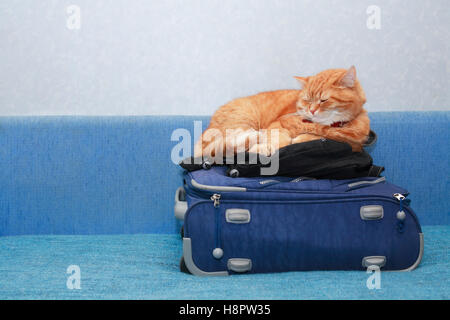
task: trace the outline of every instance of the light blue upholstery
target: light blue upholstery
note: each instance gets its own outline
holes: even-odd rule
[[[0,117],[0,235],[93,234],[177,233],[179,226],[173,216],[174,192],[181,182],[177,166],[170,161],[171,149],[178,143],[170,140],[173,129],[184,128],[193,131],[193,120],[202,120],[205,128],[208,117],[164,116],[143,117]],[[370,149],[375,163],[386,167],[385,176],[392,182],[408,189],[411,193],[412,205],[423,225],[449,224],[449,136],[450,112],[408,112],[403,113],[371,113],[372,127],[378,134],[378,143]]]
[[[385,175],[391,181],[411,191],[412,205],[424,226],[423,231],[425,235],[425,255],[419,268],[411,273],[382,273],[381,290],[369,290],[366,286],[367,274],[363,272],[312,272],[256,275],[225,278],[203,279],[180,273],[178,263],[182,250],[178,232],[180,227],[173,217],[174,192],[181,182],[178,168],[170,160],[171,149],[177,142],[171,141],[172,131],[177,128],[193,129],[193,120],[201,120],[207,125],[207,117],[20,117],[0,117],[0,237],[0,299],[258,299],[449,299],[449,180],[449,112],[444,112],[412,113],[371,113],[372,126],[379,136],[378,144],[371,149],[375,163],[386,167]],[[81,290],[68,290],[66,269],[71,263],[81,267]],[[170,233],[166,235],[159,234],[132,235],[138,233]]]
[[[365,284],[370,274],[358,271],[297,272],[267,274],[239,275],[225,277],[205,278],[180,273],[178,265],[182,250],[180,236],[155,234],[143,235],[43,236],[26,236],[2,237],[0,245],[0,299],[235,299],[239,300],[244,299],[450,299],[450,263],[447,250],[450,245],[450,226],[425,226],[423,230],[425,237],[425,255],[419,268],[411,272],[381,272],[381,288],[377,290],[369,290]],[[65,284],[69,276],[66,271],[70,265],[78,265],[80,269],[81,283],[81,290],[68,290]]]

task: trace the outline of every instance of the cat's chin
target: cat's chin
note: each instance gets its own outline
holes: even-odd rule
[[[334,124],[332,123],[342,122],[346,122],[346,120],[343,120],[338,118],[334,118],[332,119],[327,119],[323,120],[319,119],[308,119],[311,121],[319,124],[328,126]]]
[[[350,120],[349,117],[338,112],[334,111],[326,114],[319,114],[316,116],[310,116],[309,114],[305,114],[301,112],[297,112],[297,114],[301,116],[303,119],[316,123],[327,126],[334,124],[332,123],[342,122],[346,122]]]

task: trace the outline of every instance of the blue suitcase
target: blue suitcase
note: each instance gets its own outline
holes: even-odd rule
[[[265,178],[232,178],[227,176],[225,167],[214,167],[209,170],[201,170],[184,173],[184,186],[178,189],[175,198],[175,215],[184,222],[182,269],[195,275],[209,276],[242,273],[258,273],[321,270],[363,270],[375,266],[385,270],[411,271],[418,266],[423,254],[423,236],[418,219],[410,207],[406,190],[386,181],[385,177],[344,180],[314,180],[306,178],[273,177]]]

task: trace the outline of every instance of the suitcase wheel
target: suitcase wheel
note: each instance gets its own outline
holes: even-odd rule
[[[187,274],[191,274],[189,270],[187,269],[184,259],[184,257],[181,257],[180,262],[180,271]]]

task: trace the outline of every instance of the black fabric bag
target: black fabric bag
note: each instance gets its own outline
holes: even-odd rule
[[[280,176],[313,178],[318,179],[349,179],[361,177],[378,177],[384,171],[383,167],[373,165],[373,161],[370,155],[366,151],[358,152],[353,152],[350,144],[327,139],[321,139],[312,141],[290,145],[282,148],[269,158],[261,155],[257,156],[248,153],[236,155],[232,158],[223,158],[223,165],[229,166],[227,172],[229,176],[236,177],[252,177],[261,176],[261,169],[271,167],[271,158],[278,157],[278,170],[274,175]],[[189,171],[193,171],[201,169],[209,169],[213,163],[207,160],[202,162],[201,159],[187,158],[179,165]],[[366,146],[372,145],[376,139],[375,133],[371,132]]]

